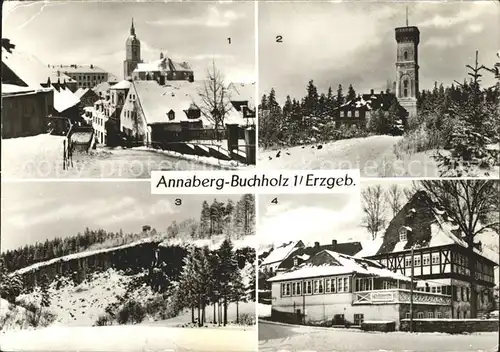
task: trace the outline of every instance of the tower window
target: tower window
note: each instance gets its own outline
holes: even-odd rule
[[[408,60],[408,54],[406,50],[404,53],[404,59],[405,61]]]
[[[408,97],[408,80],[404,80],[403,85],[404,91],[403,93],[404,97]]]

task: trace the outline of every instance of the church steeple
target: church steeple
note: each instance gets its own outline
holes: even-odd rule
[[[135,33],[134,22],[132,17],[132,19],[130,31],[130,35],[134,36],[136,35]]]

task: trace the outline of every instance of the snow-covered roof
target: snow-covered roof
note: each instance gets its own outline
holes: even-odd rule
[[[101,83],[94,87],[93,90],[98,96],[101,92],[104,97],[106,94],[109,90],[112,85],[113,87],[113,84],[111,84],[108,82],[101,82]]]
[[[110,89],[129,89],[131,85],[130,81],[126,80],[123,80],[110,87]]]
[[[429,241],[420,245],[424,248],[457,244],[465,248],[469,248],[467,242],[458,236],[459,231],[459,227],[451,222],[446,216],[446,212],[440,209],[424,191],[420,191],[416,193],[402,209],[402,212],[415,214],[417,211],[415,207],[420,211],[427,212],[431,217],[432,221],[428,222],[430,226],[430,230]],[[402,241],[399,237],[392,234],[392,242],[382,245],[377,254],[402,252],[411,250],[407,247],[408,239]],[[490,248],[484,246],[481,249],[475,248],[474,251],[479,254],[495,263],[499,264],[499,254]],[[484,244],[491,243],[493,238],[494,243],[498,243],[498,234],[493,231],[488,231],[476,235],[476,241],[480,241]],[[393,219],[386,230],[385,237],[389,236],[387,233],[392,225]],[[414,230],[408,226],[399,226],[409,231]],[[478,228],[482,225],[478,223]]]
[[[99,67],[94,65],[78,65],[74,64],[76,65],[53,65],[52,68],[56,70],[59,70],[63,72],[74,73],[106,73],[106,71]]]
[[[175,62],[171,60],[169,60],[169,62],[172,66],[175,71],[190,71],[192,70],[190,66],[187,62]]]
[[[25,87],[11,84],[7,84],[1,83],[2,96],[7,95],[20,95],[31,94],[36,92],[33,88],[29,87]]]
[[[379,237],[374,240],[371,240],[362,242],[362,250],[354,255],[358,258],[363,258],[372,256],[376,254],[379,250],[382,245],[383,241],[383,237]]]
[[[255,108],[255,91],[256,87],[255,83],[238,83],[232,82],[229,86],[229,93],[232,101],[247,101],[248,106],[251,110]]]
[[[326,250],[315,255],[313,258],[325,253],[335,260],[335,264],[328,262],[323,264],[315,265],[310,261],[306,262],[295,269],[280,274],[268,280],[269,282],[295,280],[319,277],[353,274],[361,274],[406,281],[410,281],[411,279],[398,273],[395,273],[385,268],[380,264],[372,260],[358,258]]]
[[[35,89],[41,88],[41,84],[46,84],[50,78],[51,83],[64,82],[70,83],[71,82],[76,82],[70,77],[61,72],[56,72],[50,67],[44,64],[36,57],[17,49],[17,48],[9,52],[4,48],[2,46],[2,62],[13,71],[13,73],[29,86]]]
[[[165,58],[149,62],[143,63],[138,63],[136,69],[135,67],[134,72],[150,72],[161,71],[163,70],[162,65],[162,63],[167,59]],[[165,68],[168,70],[168,67]]]
[[[83,97],[90,89],[88,88],[80,88],[73,94],[79,98]]]
[[[261,264],[262,265],[266,265],[275,263],[280,262],[287,258],[294,250],[299,243],[299,241],[292,241],[288,243],[287,243],[275,248],[271,252],[264,260]]]
[[[297,258],[305,261],[306,259],[307,261],[310,257],[309,255],[305,254],[301,255],[294,256]]]
[[[154,81],[134,81],[133,84],[138,100],[146,118],[147,124],[166,123],[179,123],[182,121],[194,121],[201,120],[204,126],[209,126],[213,124],[202,114],[199,119],[188,119],[185,112],[193,103],[201,107],[203,103],[199,93],[203,87],[205,81],[197,81],[193,82],[183,81],[169,81],[163,86]],[[244,124],[245,122],[239,113],[232,106],[226,117],[224,123]],[[175,115],[173,120],[170,120],[167,115],[169,111],[173,111]]]
[[[54,92],[54,109],[60,113],[80,103],[80,99],[73,93],[67,88],[60,88],[59,90],[55,89]]]

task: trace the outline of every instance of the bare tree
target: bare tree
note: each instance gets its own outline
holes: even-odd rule
[[[224,121],[231,108],[231,104],[229,95],[229,91],[222,73],[217,69],[214,61],[213,60],[212,69],[207,71],[206,79],[202,88],[199,93],[201,99],[201,103],[198,107],[203,115],[214,124],[217,139],[220,140],[220,136],[218,132],[220,128],[224,127]]]
[[[393,217],[399,212],[402,207],[402,202],[403,192],[401,188],[397,185],[393,183],[385,195],[386,200],[388,203],[391,209]]]
[[[420,182],[427,192],[440,206],[445,211],[447,216],[457,225],[461,233],[461,237],[467,244],[467,252],[471,293],[470,308],[471,306],[471,318],[477,318],[477,286],[475,280],[477,256],[473,250],[476,248],[480,249],[481,243],[475,241],[476,236],[489,229],[494,230],[498,233],[500,224],[499,219],[499,206],[500,200],[498,196],[500,189],[498,180],[459,180],[447,181],[428,180]]]
[[[384,193],[380,185],[375,186],[370,186],[362,191],[362,201],[363,209],[365,216],[363,219],[363,226],[367,228],[371,235],[373,240],[377,237],[378,232],[382,229],[385,224],[385,213],[386,209],[384,201]]]
[[[402,190],[405,200],[405,202],[408,202],[413,196],[417,191],[421,190],[421,185],[418,183],[414,181],[413,181],[410,187],[404,188]]]

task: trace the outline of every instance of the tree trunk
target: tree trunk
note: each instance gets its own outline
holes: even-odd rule
[[[192,323],[195,323],[194,308],[194,306],[192,306],[191,309],[191,317]]]
[[[470,318],[474,319],[477,318],[477,286],[475,281],[476,265],[476,258],[475,254],[473,250],[473,244],[470,242],[468,250],[467,248],[468,254],[468,263],[470,274]]]
[[[216,313],[216,302],[213,302],[213,323],[216,324],[218,319],[217,320]]]
[[[224,308],[223,306],[224,312],[223,311],[224,315],[224,326],[228,325],[227,324],[227,313],[228,309],[227,309],[228,307],[227,300],[228,299],[224,298]]]
[[[206,308],[205,304],[203,304],[202,313],[202,325],[204,325],[206,320]]]
[[[198,318],[198,326],[202,326],[200,325],[201,321],[200,317],[201,313],[200,315],[201,311],[199,303],[197,308]]]
[[[239,324],[239,301],[236,301],[236,323]]]

